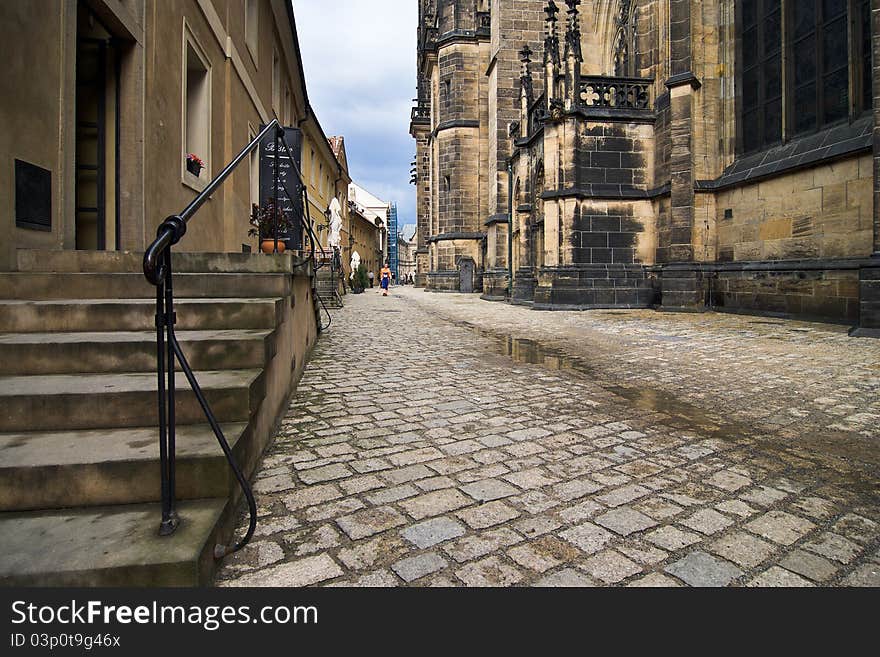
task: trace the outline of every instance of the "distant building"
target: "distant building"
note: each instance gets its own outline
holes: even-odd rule
[[[371,194],[357,184],[352,183],[349,187],[349,247],[347,251],[349,262],[353,251],[357,252],[368,271],[373,271],[377,281],[379,273],[387,257],[387,224],[390,205]]]
[[[353,182],[349,187],[349,195],[350,207],[354,207],[363,218],[376,225],[378,229],[375,261],[379,268],[375,270],[376,276],[388,257],[388,223],[391,204],[380,199],[357,184]],[[365,254],[361,253],[362,260]]]
[[[398,233],[398,240],[399,273],[401,282],[407,281],[409,276],[415,277],[417,271],[416,262],[417,241],[413,232],[408,240],[404,233]]]
[[[348,205],[348,190],[351,179],[348,172],[343,137],[327,138],[318,122],[304,127],[304,134],[307,138],[303,150],[303,169],[307,183],[309,203],[308,216],[312,222],[319,240],[329,256],[329,218],[328,209],[331,201],[335,196],[343,211],[343,226],[347,224],[345,215]]]
[[[347,280],[350,270],[351,250],[350,246],[351,224],[349,205],[349,189],[351,181],[348,171],[347,155],[343,136],[330,136],[328,140],[332,151],[337,161],[339,177],[334,180],[333,186],[340,204],[342,219],[342,225],[340,233],[340,256],[344,276]],[[329,224],[326,230],[321,231],[322,243],[329,249]],[[330,221],[328,216],[326,221]],[[329,197],[327,201],[329,206]]]

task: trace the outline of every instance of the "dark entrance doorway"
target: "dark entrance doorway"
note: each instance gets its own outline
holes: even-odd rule
[[[474,285],[475,263],[473,259],[469,257],[462,257],[459,262],[460,285],[459,288],[461,293],[470,293],[474,292]]]
[[[113,37],[81,1],[78,6],[77,27],[76,88],[75,219],[76,248],[83,250],[115,250],[119,248],[118,176],[119,126],[118,108],[119,104],[119,61]]]

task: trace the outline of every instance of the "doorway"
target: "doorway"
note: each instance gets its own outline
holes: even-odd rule
[[[119,59],[114,39],[89,8],[79,2],[77,18],[75,168],[75,236],[77,250],[119,250],[118,178],[119,124]]]
[[[470,293],[474,292],[474,285],[475,263],[473,259],[469,257],[462,257],[459,262],[460,288],[459,287],[461,293]]]

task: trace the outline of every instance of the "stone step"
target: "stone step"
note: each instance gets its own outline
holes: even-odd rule
[[[0,333],[0,375],[156,372],[156,332],[112,332],[38,333]],[[176,331],[185,356],[195,370],[241,369],[263,368],[275,354],[274,332],[265,330],[208,330],[204,331]]]
[[[155,328],[155,299],[61,299],[38,301],[16,300],[0,300],[0,332],[58,332],[81,331],[147,331]],[[211,329],[272,329],[281,321],[284,301],[280,298],[249,298],[205,299],[179,298],[175,300],[178,330]]]
[[[196,586],[209,584],[214,568],[213,551],[217,538],[218,525],[227,504],[226,497],[182,502],[178,508],[182,523],[173,535],[159,538],[157,530],[161,514],[159,504],[112,506],[51,511],[0,513],[0,586],[76,586],[80,587],[119,586],[141,587]]]
[[[43,431],[153,426],[157,423],[157,377],[155,373],[128,373],[31,376],[0,376],[0,432]],[[197,378],[219,422],[246,422],[257,409],[265,393],[264,370],[245,370],[211,371],[196,372]],[[175,411],[178,425],[204,423],[203,413],[183,374],[178,371],[176,377],[177,394]]]
[[[156,299],[156,288],[148,283],[142,273],[61,273],[13,272],[0,275],[0,299],[42,300],[57,299]],[[291,293],[291,279],[289,275],[264,273],[214,273],[210,274],[182,273],[173,275],[175,297],[216,298],[265,297],[282,297]]]
[[[143,428],[15,433],[0,434],[0,512],[152,502],[160,499],[158,427]],[[238,485],[208,424],[178,426],[176,434],[177,499],[195,499],[226,496]],[[244,422],[220,426],[240,463],[251,431]]]
[[[93,272],[115,273],[120,272],[143,274],[143,252],[107,251],[49,250],[18,249],[17,254],[17,269],[23,272],[62,272],[66,273]],[[292,271],[292,258],[290,254],[276,255],[233,253],[196,253],[178,252],[175,247],[172,262],[175,272],[190,273],[220,272],[227,273],[283,273]]]

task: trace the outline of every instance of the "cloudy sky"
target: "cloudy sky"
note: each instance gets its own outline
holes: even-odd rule
[[[413,0],[292,0],[294,8],[308,91],[310,101],[327,136],[344,134],[350,173],[354,181],[383,200],[398,202],[399,226],[415,222],[415,189],[409,182],[410,164],[414,158],[415,144],[408,131],[410,110],[416,93],[416,51],[417,3]]]

